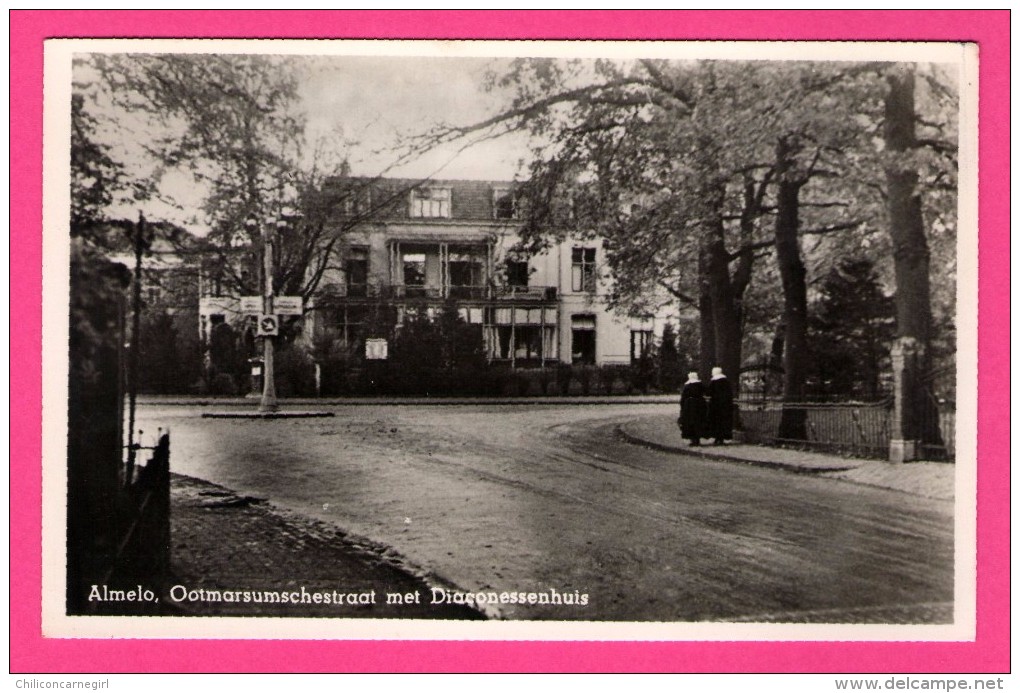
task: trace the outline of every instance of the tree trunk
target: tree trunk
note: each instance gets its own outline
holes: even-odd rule
[[[742,316],[730,273],[731,258],[725,244],[724,208],[726,185],[719,169],[719,145],[711,136],[703,135],[699,140],[697,165],[700,170],[702,183],[698,198],[702,216],[702,235],[699,250],[699,301],[701,309],[702,345],[701,376],[707,380],[713,367],[720,366],[731,381],[735,398],[738,394],[742,344]]]
[[[699,312],[700,346],[698,370],[701,378],[707,382],[716,359],[715,323],[712,308],[708,254],[703,247],[699,253]]]
[[[893,159],[886,167],[888,190],[888,204],[897,289],[896,298],[898,336],[915,338],[925,348],[930,342],[931,316],[929,274],[929,254],[923,220],[917,171],[899,156]],[[885,111],[885,143],[889,154],[907,153],[916,148],[913,74],[905,68],[898,67],[891,70],[887,76],[889,87]]]
[[[807,440],[806,410],[802,408],[790,409],[785,404],[803,402],[805,385],[810,357],[807,342],[807,307],[806,270],[801,256],[798,237],[799,227],[799,194],[804,181],[799,178],[791,178],[790,170],[792,164],[788,142],[781,138],[776,148],[778,172],[777,215],[774,230],[775,251],[783,287],[784,355],[784,382],[783,393],[784,407],[778,434],[780,438],[794,440]]]
[[[739,388],[742,340],[742,324],[739,307],[733,289],[730,273],[730,256],[725,247],[724,228],[722,217],[722,197],[724,193],[720,185],[710,193],[711,214],[706,223],[702,249],[706,263],[708,292],[712,312],[715,359],[709,368],[719,366],[730,379],[735,391]]]
[[[925,376],[931,371],[931,311],[928,249],[917,172],[906,156],[917,147],[915,128],[914,74],[908,66],[896,65],[887,72],[888,91],[886,96],[884,133],[885,147],[890,157],[886,166],[890,233],[892,242],[896,288],[897,337],[916,344],[917,367],[921,372],[910,375],[908,381],[916,384],[905,395],[914,414],[911,418],[915,423],[905,434],[929,445],[941,446],[937,406],[924,387]]]

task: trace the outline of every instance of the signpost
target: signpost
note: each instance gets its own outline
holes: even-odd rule
[[[263,298],[260,296],[242,296],[240,299],[240,303],[241,313],[244,315],[260,315],[263,311]]]
[[[275,296],[273,305],[275,313],[279,315],[299,316],[303,315],[303,300],[301,296]]]
[[[259,316],[257,327],[257,337],[275,337],[279,335],[279,319],[277,315],[264,314]]]
[[[388,357],[388,343],[386,339],[366,339],[365,348],[366,360],[386,360]]]
[[[263,292],[257,327],[258,336],[262,337],[263,347],[263,390],[259,410],[263,413],[273,413],[279,410],[275,388],[274,371],[274,341],[279,332],[279,320],[274,309],[273,280],[273,235],[272,220],[268,220],[261,227],[263,272]],[[253,218],[252,224],[258,224]]]
[[[259,220],[252,214],[245,223],[249,237],[261,236],[261,261],[262,269],[259,283],[262,296],[240,296],[240,312],[255,319],[256,336],[262,341],[263,355],[260,364],[257,358],[250,359],[253,388],[256,387],[258,376],[262,375],[262,390],[261,401],[257,412],[251,414],[231,412],[206,412],[201,416],[211,418],[257,418],[268,419],[304,417],[333,417],[333,412],[302,411],[280,412],[276,394],[274,378],[274,352],[275,340],[281,335],[281,320],[283,316],[302,316],[304,312],[302,296],[275,296],[273,284],[273,255],[274,233],[286,227],[285,219],[267,219],[259,229]]]

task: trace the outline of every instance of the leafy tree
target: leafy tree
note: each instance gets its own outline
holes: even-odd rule
[[[84,95],[73,94],[71,104],[71,133],[70,148],[71,192],[70,229],[72,238],[85,238],[95,244],[103,245],[105,240],[100,230],[107,220],[107,209],[114,199],[114,194],[123,184],[123,168],[112,159],[107,149],[97,142],[95,136],[96,120],[86,109]]]
[[[754,251],[727,247],[727,184],[739,174],[721,133],[729,123],[719,121],[725,102],[713,88],[715,65],[692,65],[645,60],[633,62],[518,60],[493,85],[515,91],[510,106],[485,122],[433,131],[414,144],[432,144],[475,135],[489,137],[515,130],[529,131],[538,143],[521,193],[526,214],[524,233],[529,250],[536,251],[564,237],[602,237],[615,279],[609,305],[644,314],[670,300],[699,308],[702,320],[703,369],[720,363],[733,373],[739,369],[742,334],[742,296],[750,280]],[[754,184],[753,202],[760,202],[763,181],[748,170],[746,179]],[[757,212],[750,210],[741,232],[754,231]]]
[[[235,380],[242,377],[245,371],[245,355],[239,347],[239,340],[237,332],[231,325],[224,322],[216,325],[210,330],[209,348],[211,369],[214,375],[226,374]]]
[[[523,190],[528,213],[524,228],[534,250],[568,235],[602,237],[614,283],[610,305],[642,313],[660,306],[664,296],[698,308],[701,322],[701,368],[719,364],[732,374],[739,370],[744,329],[749,316],[747,300],[753,270],[764,259],[775,268],[776,288],[782,297],[783,393],[787,402],[802,399],[809,369],[808,286],[851,247],[873,258],[886,246],[876,231],[893,228],[892,253],[898,281],[903,329],[919,334],[927,314],[927,253],[921,217],[898,198],[919,207],[923,196],[938,202],[940,240],[953,238],[955,189],[954,96],[932,68],[929,72],[924,116],[903,107],[911,127],[924,127],[925,137],[892,137],[897,114],[889,109],[895,94],[903,91],[899,68],[871,63],[634,62],[517,60],[496,83],[515,92],[510,106],[484,122],[439,132],[438,138],[527,129],[537,143]],[[805,420],[793,409],[783,414],[784,437],[802,437]],[[952,267],[953,251],[947,242],[942,252]]]
[[[896,283],[897,338],[907,347],[910,356],[906,376],[904,435],[940,446],[941,438],[935,401],[925,392],[924,377],[933,370],[933,321],[930,276],[930,253],[924,217],[924,187],[921,176],[922,169],[931,170],[931,152],[948,155],[952,167],[954,148],[929,137],[922,141],[917,134],[918,123],[922,121],[917,112],[915,92],[916,68],[908,65],[894,65],[885,72],[888,88],[884,101],[885,113],[883,132],[886,153],[885,164],[889,230],[892,243]],[[937,177],[953,169],[944,165],[935,169]]]
[[[257,259],[263,230],[278,236],[274,282],[276,290],[310,296],[330,260],[337,240],[324,227],[323,211],[302,204],[320,182],[321,175],[302,166],[305,151],[303,114],[299,110],[297,65],[290,59],[269,55],[93,55],[92,61],[117,107],[127,116],[144,119],[151,139],[132,141],[134,158],[151,157],[160,171],[186,172],[206,192],[203,209],[212,229],[199,250],[207,257],[203,270],[239,294],[259,293],[261,264]]]
[[[872,261],[868,259],[847,259],[831,270],[821,283],[816,311],[811,322],[811,333],[813,382],[815,394],[840,397],[853,397],[874,401],[882,392],[883,377],[888,375],[888,351],[894,332],[894,300],[885,294]]]
[[[658,352],[659,378],[659,388],[665,392],[677,392],[684,380],[683,373],[684,364],[677,346],[677,337],[675,329],[671,322],[667,322],[664,326]]]
[[[611,306],[644,314],[670,300],[698,309],[701,322],[701,371],[720,364],[728,373],[739,373],[747,312],[745,301],[757,261],[774,252],[784,302],[783,319],[788,360],[786,397],[801,398],[807,359],[807,270],[800,246],[804,237],[853,230],[864,222],[849,215],[852,204],[833,182],[848,169],[861,146],[871,146],[855,106],[874,88],[866,66],[804,63],[774,64],[705,61],[697,63],[644,60],[630,62],[517,60],[495,84],[514,90],[515,97],[507,109],[484,122],[433,132],[433,142],[482,132],[491,137],[515,128],[529,131],[537,143],[522,191],[527,212],[525,234],[533,251],[568,235],[603,239],[613,280]]]
[[[484,372],[487,366],[480,326],[466,323],[460,316],[454,303],[447,303],[439,314],[433,317],[423,314],[405,315],[404,321],[394,337],[387,369],[394,381],[389,384],[393,391],[402,394],[437,395],[454,394],[473,394],[485,386]]]
[[[142,319],[140,339],[141,360],[144,365],[139,374],[139,390],[160,393],[175,392],[177,384],[188,381],[175,372],[180,361],[177,349],[177,331],[172,316],[163,311],[154,315],[146,316]]]
[[[152,137],[147,141],[132,141],[136,156],[147,156],[157,162],[157,170],[187,173],[205,192],[203,211],[212,231],[203,239],[207,272],[214,272],[232,294],[245,295],[260,294],[262,234],[267,231],[274,238],[274,289],[277,293],[311,298],[330,271],[339,268],[338,250],[346,231],[363,222],[407,190],[371,198],[365,193],[374,180],[351,178],[343,150],[309,142],[299,91],[304,64],[294,57],[261,55],[132,54],[91,56],[91,61],[120,112],[144,119]],[[337,213],[346,207],[351,214]]]

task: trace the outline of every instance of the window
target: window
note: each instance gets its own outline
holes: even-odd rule
[[[586,248],[574,247],[572,251],[572,290],[576,292],[595,292],[595,248]]]
[[[650,330],[631,330],[630,353],[631,363],[636,364],[649,356],[653,341],[653,332]]]
[[[348,217],[367,214],[371,211],[372,205],[371,187],[362,187],[360,188],[352,188],[347,191],[341,201],[341,206],[343,215]]]
[[[580,364],[596,364],[596,324],[594,315],[573,315],[572,320],[572,345],[571,354],[573,363]]]
[[[351,248],[348,253],[344,269],[346,280],[347,295],[353,297],[367,297],[368,271],[368,252],[366,248]]]
[[[339,340],[346,346],[360,349],[364,331],[364,325],[366,321],[366,310],[364,306],[347,306],[337,309],[337,328]]]
[[[511,358],[511,347],[513,327],[509,325],[499,325],[492,328],[494,338],[490,348],[490,357],[495,359],[508,360]]]
[[[488,358],[492,360],[512,360],[517,367],[529,367],[542,365],[542,360],[556,358],[557,348],[556,327],[557,311],[536,309],[501,307],[484,309],[485,334]]]
[[[507,279],[507,285],[514,287],[527,287],[529,276],[529,264],[525,261],[507,261],[506,265]]]
[[[490,337],[489,350],[489,358],[499,360],[514,360],[517,366],[540,366],[543,359],[555,353],[555,325],[492,325],[488,328]]]
[[[483,262],[485,247],[477,248],[469,246],[454,246],[449,249],[448,262],[450,296],[454,298],[466,298],[481,297],[483,290]]]
[[[425,296],[426,272],[426,257],[425,253],[406,253],[402,255],[403,269],[403,281],[407,296]]]
[[[540,364],[542,356],[542,328],[539,326],[517,326],[515,329],[515,360],[518,362],[536,362],[536,364]]]
[[[200,279],[202,295],[210,297],[220,297],[224,295],[223,277],[224,273],[223,267],[217,263],[212,263],[203,265]]]
[[[517,219],[517,210],[516,201],[510,188],[506,187],[498,187],[493,189],[493,219]]]
[[[410,216],[417,218],[449,218],[451,214],[451,188],[436,188],[430,187],[411,190],[411,201]]]

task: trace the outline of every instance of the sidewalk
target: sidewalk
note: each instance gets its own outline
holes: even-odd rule
[[[169,586],[171,595],[194,594],[197,599],[175,599],[173,606],[180,615],[209,616],[267,616],[363,618],[483,619],[478,610],[451,604],[430,605],[431,586],[447,586],[427,576],[416,575],[390,551],[344,534],[340,529],[278,509],[262,499],[239,495],[213,483],[174,474],[171,483],[172,579]],[[269,603],[283,594],[329,595],[329,603]],[[418,603],[387,604],[386,593],[406,595],[418,593]],[[212,591],[216,600],[207,599]]]
[[[900,491],[935,499],[953,500],[956,465],[942,462],[917,462],[898,464],[799,450],[732,443],[722,446],[707,444],[692,448],[687,440],[682,439],[674,414],[636,418],[619,425],[617,430],[623,438],[635,444],[682,455],[776,468],[798,473],[811,474]]]

